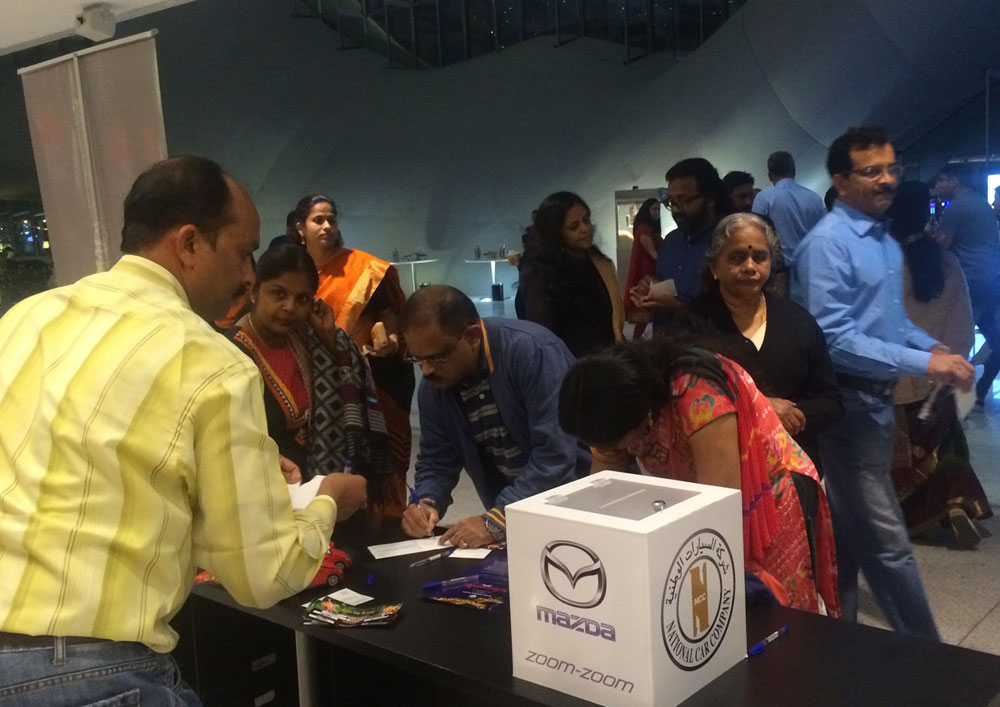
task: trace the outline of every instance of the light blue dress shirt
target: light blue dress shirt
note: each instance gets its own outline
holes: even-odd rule
[[[756,197],[752,206],[753,212],[770,218],[773,223],[781,241],[786,260],[790,258],[795,248],[806,233],[816,225],[826,212],[823,200],[818,194],[799,184],[792,178],[783,178],[776,183],[773,188],[761,191]]]
[[[791,297],[811,312],[824,332],[835,371],[881,381],[893,380],[902,374],[924,376],[931,356],[927,351],[938,342],[908,319],[903,305],[902,252],[896,241],[887,233],[884,224],[839,201],[806,236],[794,252]]]

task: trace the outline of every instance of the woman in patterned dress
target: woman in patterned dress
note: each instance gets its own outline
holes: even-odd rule
[[[256,363],[262,375],[269,436],[278,444],[280,454],[298,466],[304,482],[315,476],[344,471],[349,466],[352,471],[366,477],[371,505],[380,508],[392,500],[392,467],[386,428],[367,361],[349,335],[336,325],[333,310],[321,300],[315,299],[319,279],[314,262],[305,249],[294,245],[280,245],[265,252],[257,264],[256,281],[251,290],[251,311],[239,319],[225,334]]]
[[[783,604],[839,617],[835,552],[828,506],[813,463],[785,430],[773,409],[745,371],[730,360],[680,342],[665,338],[623,344],[581,359],[564,379],[560,400],[560,422],[567,431],[592,447],[595,470],[611,468],[625,469],[633,459],[643,473],[675,479],[741,489],[745,567],[770,587]],[[792,474],[800,474],[812,480],[819,495],[814,549],[810,547],[803,510]]]

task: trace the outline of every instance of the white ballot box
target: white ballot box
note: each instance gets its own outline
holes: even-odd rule
[[[513,675],[603,705],[675,705],[746,657],[742,521],[740,491],[610,471],[605,471],[506,506],[513,666]]]

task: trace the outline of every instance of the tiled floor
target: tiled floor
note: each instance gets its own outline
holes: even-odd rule
[[[915,553],[942,639],[946,642],[1000,655],[1000,517],[976,523],[983,539],[974,551],[955,550],[950,531],[942,528],[914,541]],[[991,502],[1000,516],[1000,382],[985,406],[973,411],[965,423],[973,464]],[[453,495],[455,500],[445,519],[445,523],[482,512],[482,506],[471,483],[465,475]],[[862,582],[860,621],[869,625],[886,627],[881,612]],[[415,412],[412,417],[415,436],[419,435],[419,421]]]

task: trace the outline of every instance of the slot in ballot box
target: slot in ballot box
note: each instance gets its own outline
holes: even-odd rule
[[[610,471],[604,471],[506,506],[513,668],[516,677],[604,705],[675,705],[746,657],[746,643],[741,499],[737,490]]]

